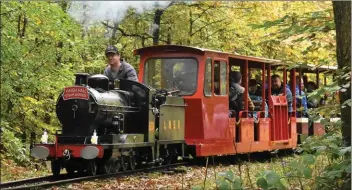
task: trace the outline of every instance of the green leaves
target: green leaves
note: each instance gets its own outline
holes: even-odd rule
[[[264,189],[268,189],[268,184],[266,180],[262,177],[260,177],[259,179],[258,177],[256,184],[260,187]]]
[[[266,178],[269,185],[273,185],[280,182],[280,178],[278,174],[272,171],[268,171],[267,175],[266,173]]]
[[[234,175],[233,171],[231,170],[229,170],[225,172],[220,172],[218,175],[216,183],[219,189],[224,189],[222,190],[228,189],[241,190],[242,188],[242,183],[241,179]]]
[[[282,183],[280,179],[280,175],[274,171],[270,170],[267,170],[257,175],[258,178],[257,179],[256,183],[257,185],[265,190],[268,189],[286,189],[286,188]]]
[[[303,163],[306,165],[310,165],[314,164],[315,160],[314,156],[309,154],[305,154],[304,156],[303,154]]]
[[[303,171],[304,177],[309,178],[313,177],[312,176],[312,169],[308,168],[304,168]]]

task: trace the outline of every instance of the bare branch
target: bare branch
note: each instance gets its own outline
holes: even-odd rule
[[[207,9],[203,10],[203,11],[200,15],[199,14],[197,18],[191,21],[191,23],[193,23],[197,20],[203,16],[203,14],[204,14],[209,10],[215,7],[211,6],[209,6]],[[214,5],[215,5],[215,4],[214,3]]]
[[[203,26],[191,34],[190,36],[192,36],[198,32],[199,32],[203,29],[213,24],[221,22],[227,19],[225,18],[223,19],[217,20],[209,23]]]
[[[122,36],[129,37],[137,37],[142,39],[146,39],[153,38],[151,35],[146,33],[142,34],[130,34],[126,33],[123,29],[117,26],[117,28],[116,29],[121,32]],[[103,22],[101,22],[103,25],[111,29],[114,29],[114,26],[108,25],[107,23]]]

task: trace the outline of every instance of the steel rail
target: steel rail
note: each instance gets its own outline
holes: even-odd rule
[[[69,176],[68,174],[62,174],[58,177],[50,176],[35,178],[28,179],[3,183],[0,184],[0,189],[6,189],[10,190],[21,189],[31,189],[41,187],[39,188],[50,187],[56,185],[61,185],[69,183],[79,182],[91,180],[96,179],[106,178],[120,176],[126,176],[141,172],[149,172],[161,170],[179,166],[187,165],[189,163],[185,162],[180,162],[182,163],[178,163],[167,165],[157,166],[149,168],[145,168],[132,170],[129,170],[112,174],[107,174],[92,176],[79,177],[75,177],[67,179]],[[60,179],[60,178],[65,178],[61,180]]]

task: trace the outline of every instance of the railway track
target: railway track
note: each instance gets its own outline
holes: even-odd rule
[[[145,168],[133,170],[129,170],[124,172],[120,172],[112,174],[108,174],[92,176],[75,177],[71,177],[67,174],[63,174],[57,177],[51,176],[41,177],[22,180],[14,181],[3,183],[0,184],[0,189],[6,189],[10,190],[21,189],[45,188],[53,186],[61,185],[69,183],[73,183],[91,180],[95,179],[99,179],[120,176],[125,176],[134,174],[140,172],[150,172],[154,171],[163,170],[179,166],[187,165],[186,161],[181,163],[172,164],[168,165],[158,166],[150,168]]]

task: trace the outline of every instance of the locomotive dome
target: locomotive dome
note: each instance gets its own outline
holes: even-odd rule
[[[91,75],[88,79],[88,86],[92,87],[93,88],[100,88],[104,90],[108,90],[109,88],[109,81],[108,77],[102,74],[93,74],[95,75]]]

